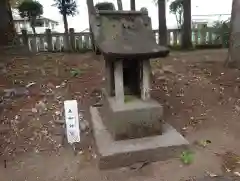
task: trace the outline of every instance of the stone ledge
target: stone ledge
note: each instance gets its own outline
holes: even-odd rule
[[[152,99],[148,100],[149,101],[144,101],[140,99],[136,99],[126,103],[122,104],[117,104],[115,98],[108,98],[109,105],[113,112],[120,112],[134,110],[139,110],[147,108],[157,108],[162,109],[162,106],[156,101]]]
[[[91,107],[90,111],[92,119],[93,131],[96,144],[98,150],[99,162],[99,168],[102,169],[116,168],[119,167],[128,166],[137,162],[146,162],[161,161],[169,159],[169,158],[179,156],[183,150],[187,149],[189,145],[188,141],[181,135],[171,126],[167,124],[163,124],[163,134],[158,136],[154,136],[135,139],[124,140],[120,141],[115,141],[103,123],[97,108]]]

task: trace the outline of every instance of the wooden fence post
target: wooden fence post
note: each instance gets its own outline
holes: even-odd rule
[[[79,36],[78,43],[80,52],[83,48],[82,36]]]
[[[178,38],[177,34],[178,30],[173,30],[173,46],[177,46],[177,38]]]
[[[91,45],[90,40],[90,36],[89,35],[85,35],[87,47],[87,49],[90,49],[91,46],[90,43]]]
[[[38,51],[37,40],[37,36],[35,35],[33,35],[32,40],[31,48],[32,52],[37,53]]]
[[[195,45],[196,45],[200,44],[198,42],[198,30],[194,30],[194,39]]]
[[[55,42],[56,46],[56,51],[62,52],[61,51],[61,44],[60,37],[58,35],[56,38],[56,44]]]
[[[92,49],[93,49],[92,44],[92,40],[93,42],[92,38],[94,37],[90,36],[89,37],[89,48]]]
[[[178,34],[177,32],[177,37],[178,45],[182,46],[183,38],[183,31],[180,29],[177,30]]]
[[[45,42],[44,37],[39,37],[40,41],[40,49],[38,50],[43,51],[45,50]]]
[[[206,44],[206,29],[204,28],[202,29],[201,30],[201,43],[202,45]]]
[[[29,50],[29,44],[28,37],[27,30],[23,29],[20,31],[22,32],[22,36],[23,44],[28,47]]]
[[[70,28],[69,30],[70,36],[70,46],[72,51],[75,51],[76,49],[75,41],[74,28]]]
[[[65,32],[63,35],[63,47],[64,51],[69,51],[70,47],[69,42],[69,34]]]
[[[155,30],[153,30],[153,32],[154,38],[156,43],[158,44],[158,43],[157,40],[158,42],[157,34]]]
[[[212,29],[208,29],[209,33],[208,31],[209,35],[208,33],[208,44],[213,44],[212,40],[213,42],[212,37]]]
[[[167,31],[167,45],[170,45],[171,43],[171,32],[169,31]]]
[[[54,51],[53,50],[52,38],[51,29],[46,29],[46,34],[47,46],[48,46],[47,50],[50,52]]]
[[[221,32],[220,38],[220,42],[222,46],[222,49],[225,45],[224,44],[224,32]]]

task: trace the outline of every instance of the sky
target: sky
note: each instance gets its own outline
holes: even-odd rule
[[[193,15],[192,19],[195,20],[206,19],[211,21],[222,20],[228,19],[229,15],[219,16],[215,14],[230,14],[231,12],[232,0],[192,0],[192,15]],[[78,14],[74,17],[68,17],[69,28],[74,28],[76,33],[84,30],[89,27],[88,22],[88,13],[87,9],[86,0],[76,0],[78,7]],[[64,30],[62,21],[62,17],[59,13],[57,8],[52,6],[54,0],[38,0],[43,5],[44,9],[44,16],[51,19],[58,21],[60,25],[55,29],[61,33]],[[158,13],[157,6],[153,2],[153,0],[136,0],[136,10],[140,10],[140,8],[145,7],[148,9],[149,15],[152,20],[152,25],[153,29],[158,29]],[[169,13],[169,3],[168,1],[166,10],[167,26],[169,28],[176,28],[176,22],[175,15]],[[122,0],[124,10],[130,10],[130,0]],[[102,2],[106,1],[114,3],[117,9],[117,0],[94,0],[94,3]],[[211,16],[195,16],[197,15],[213,15]]]

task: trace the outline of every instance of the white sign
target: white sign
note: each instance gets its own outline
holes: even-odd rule
[[[67,100],[65,101],[64,102],[65,115],[66,127],[67,139],[70,144],[77,142],[80,142],[80,137],[79,120],[78,110],[77,101],[75,100]]]

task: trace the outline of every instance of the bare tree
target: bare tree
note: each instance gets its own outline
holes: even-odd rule
[[[159,40],[159,45],[167,46],[167,30],[166,19],[165,0],[159,0],[157,1],[158,5],[158,13],[159,27],[158,31],[159,37],[158,36]]]
[[[8,0],[0,0],[0,15],[1,19],[0,28],[0,46],[2,46],[12,44],[16,33],[14,27],[12,13],[10,4]]]
[[[117,0],[118,10],[123,10],[122,1],[121,0]]]
[[[55,2],[56,3],[52,5],[55,6],[59,9],[59,11],[63,18],[65,33],[64,39],[65,49],[69,50],[70,47],[69,42],[68,29],[68,25],[67,16],[75,16],[77,12],[77,5],[75,0],[54,0]]]
[[[135,0],[130,0],[130,4],[131,10],[135,11],[136,9],[135,5],[136,6],[135,4]]]
[[[225,65],[229,67],[231,67],[240,68],[240,60],[239,56],[240,48],[240,11],[240,0],[233,0],[232,3],[232,8],[230,26],[230,35],[229,46],[228,57],[226,60]]]
[[[183,7],[184,11],[183,14],[184,19],[182,33],[183,33],[182,36],[182,48],[184,49],[188,49],[192,48],[192,37],[191,22],[192,24],[191,17],[191,0],[183,0]]]
[[[182,28],[183,20],[183,0],[175,0],[173,1],[172,1],[169,7],[171,13],[175,15],[176,20],[178,28],[180,29]]]

